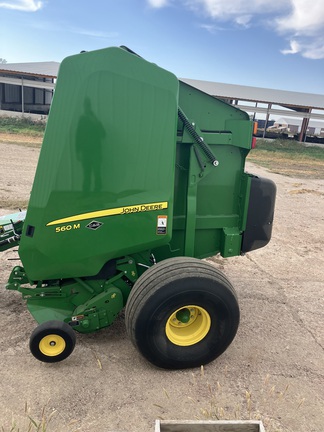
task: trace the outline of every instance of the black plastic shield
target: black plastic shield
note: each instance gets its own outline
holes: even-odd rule
[[[246,229],[243,235],[242,249],[242,253],[248,252],[257,249],[261,248],[268,244],[271,238],[274,214],[276,191],[276,186],[273,181],[265,178],[253,177],[251,183],[251,187],[247,221]]]

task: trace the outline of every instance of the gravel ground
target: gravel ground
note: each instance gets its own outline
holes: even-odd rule
[[[274,229],[272,241],[266,248],[238,257],[225,260],[218,257],[210,258],[212,263],[222,269],[232,282],[238,293],[241,311],[241,322],[235,341],[220,358],[201,369],[170,371],[159,370],[149,364],[140,356],[127,338],[122,314],[111,327],[90,335],[78,335],[76,349],[65,362],[50,365],[38,362],[29,352],[28,341],[35,324],[19,294],[5,290],[5,284],[15,261],[7,261],[16,255],[11,249],[0,255],[1,361],[0,423],[5,432],[15,423],[20,432],[27,432],[29,422],[25,410],[36,423],[43,419],[51,417],[47,432],[152,431],[155,419],[189,420],[202,419],[262,419],[267,432],[322,432],[324,427],[324,313],[324,255],[324,181],[285,177],[248,164],[248,171],[274,179],[278,189]],[[13,212],[6,207],[6,201],[18,206],[28,200],[39,150],[35,147],[0,143],[1,158],[0,215]]]

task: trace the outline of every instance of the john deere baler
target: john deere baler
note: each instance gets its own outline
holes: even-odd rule
[[[39,324],[30,338],[30,350],[37,359],[47,362],[57,362],[69,356],[75,347],[75,332],[89,333],[111,325],[125,305],[126,328],[131,340],[145,358],[159,367],[178,368],[198,366],[214,359],[226,349],[235,337],[239,322],[239,307],[234,289],[226,277],[218,269],[201,259],[220,253],[224,257],[232,257],[266,245],[270,239],[274,211],[275,187],[271,181],[253,176],[244,172],[245,159],[251,149],[253,125],[246,113],[180,81],[171,73],[143,59],[123,47],[83,53],[65,59],[61,65],[22,233],[19,239],[19,254],[22,264],[13,270],[6,288],[21,292],[31,313]]]

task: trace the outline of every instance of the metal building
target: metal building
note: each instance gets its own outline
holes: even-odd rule
[[[305,139],[310,119],[324,122],[324,95],[288,91],[236,85],[189,79],[180,79],[184,82],[206,93],[235,105],[239,108],[250,113],[255,117],[257,113],[265,116],[265,120],[264,135],[267,128],[269,120],[271,114],[276,116],[301,118],[302,122],[299,132],[299,142]]]
[[[0,110],[16,111],[26,113],[48,114],[50,106],[60,63],[56,62],[37,62],[33,63],[22,63],[0,64]]]

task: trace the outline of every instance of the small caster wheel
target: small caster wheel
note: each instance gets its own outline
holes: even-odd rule
[[[31,334],[29,346],[31,352],[35,358],[43,362],[52,363],[61,361],[65,359],[73,352],[76,341],[76,336],[74,331],[67,323],[54,320],[52,321],[48,321],[41,324]]]

